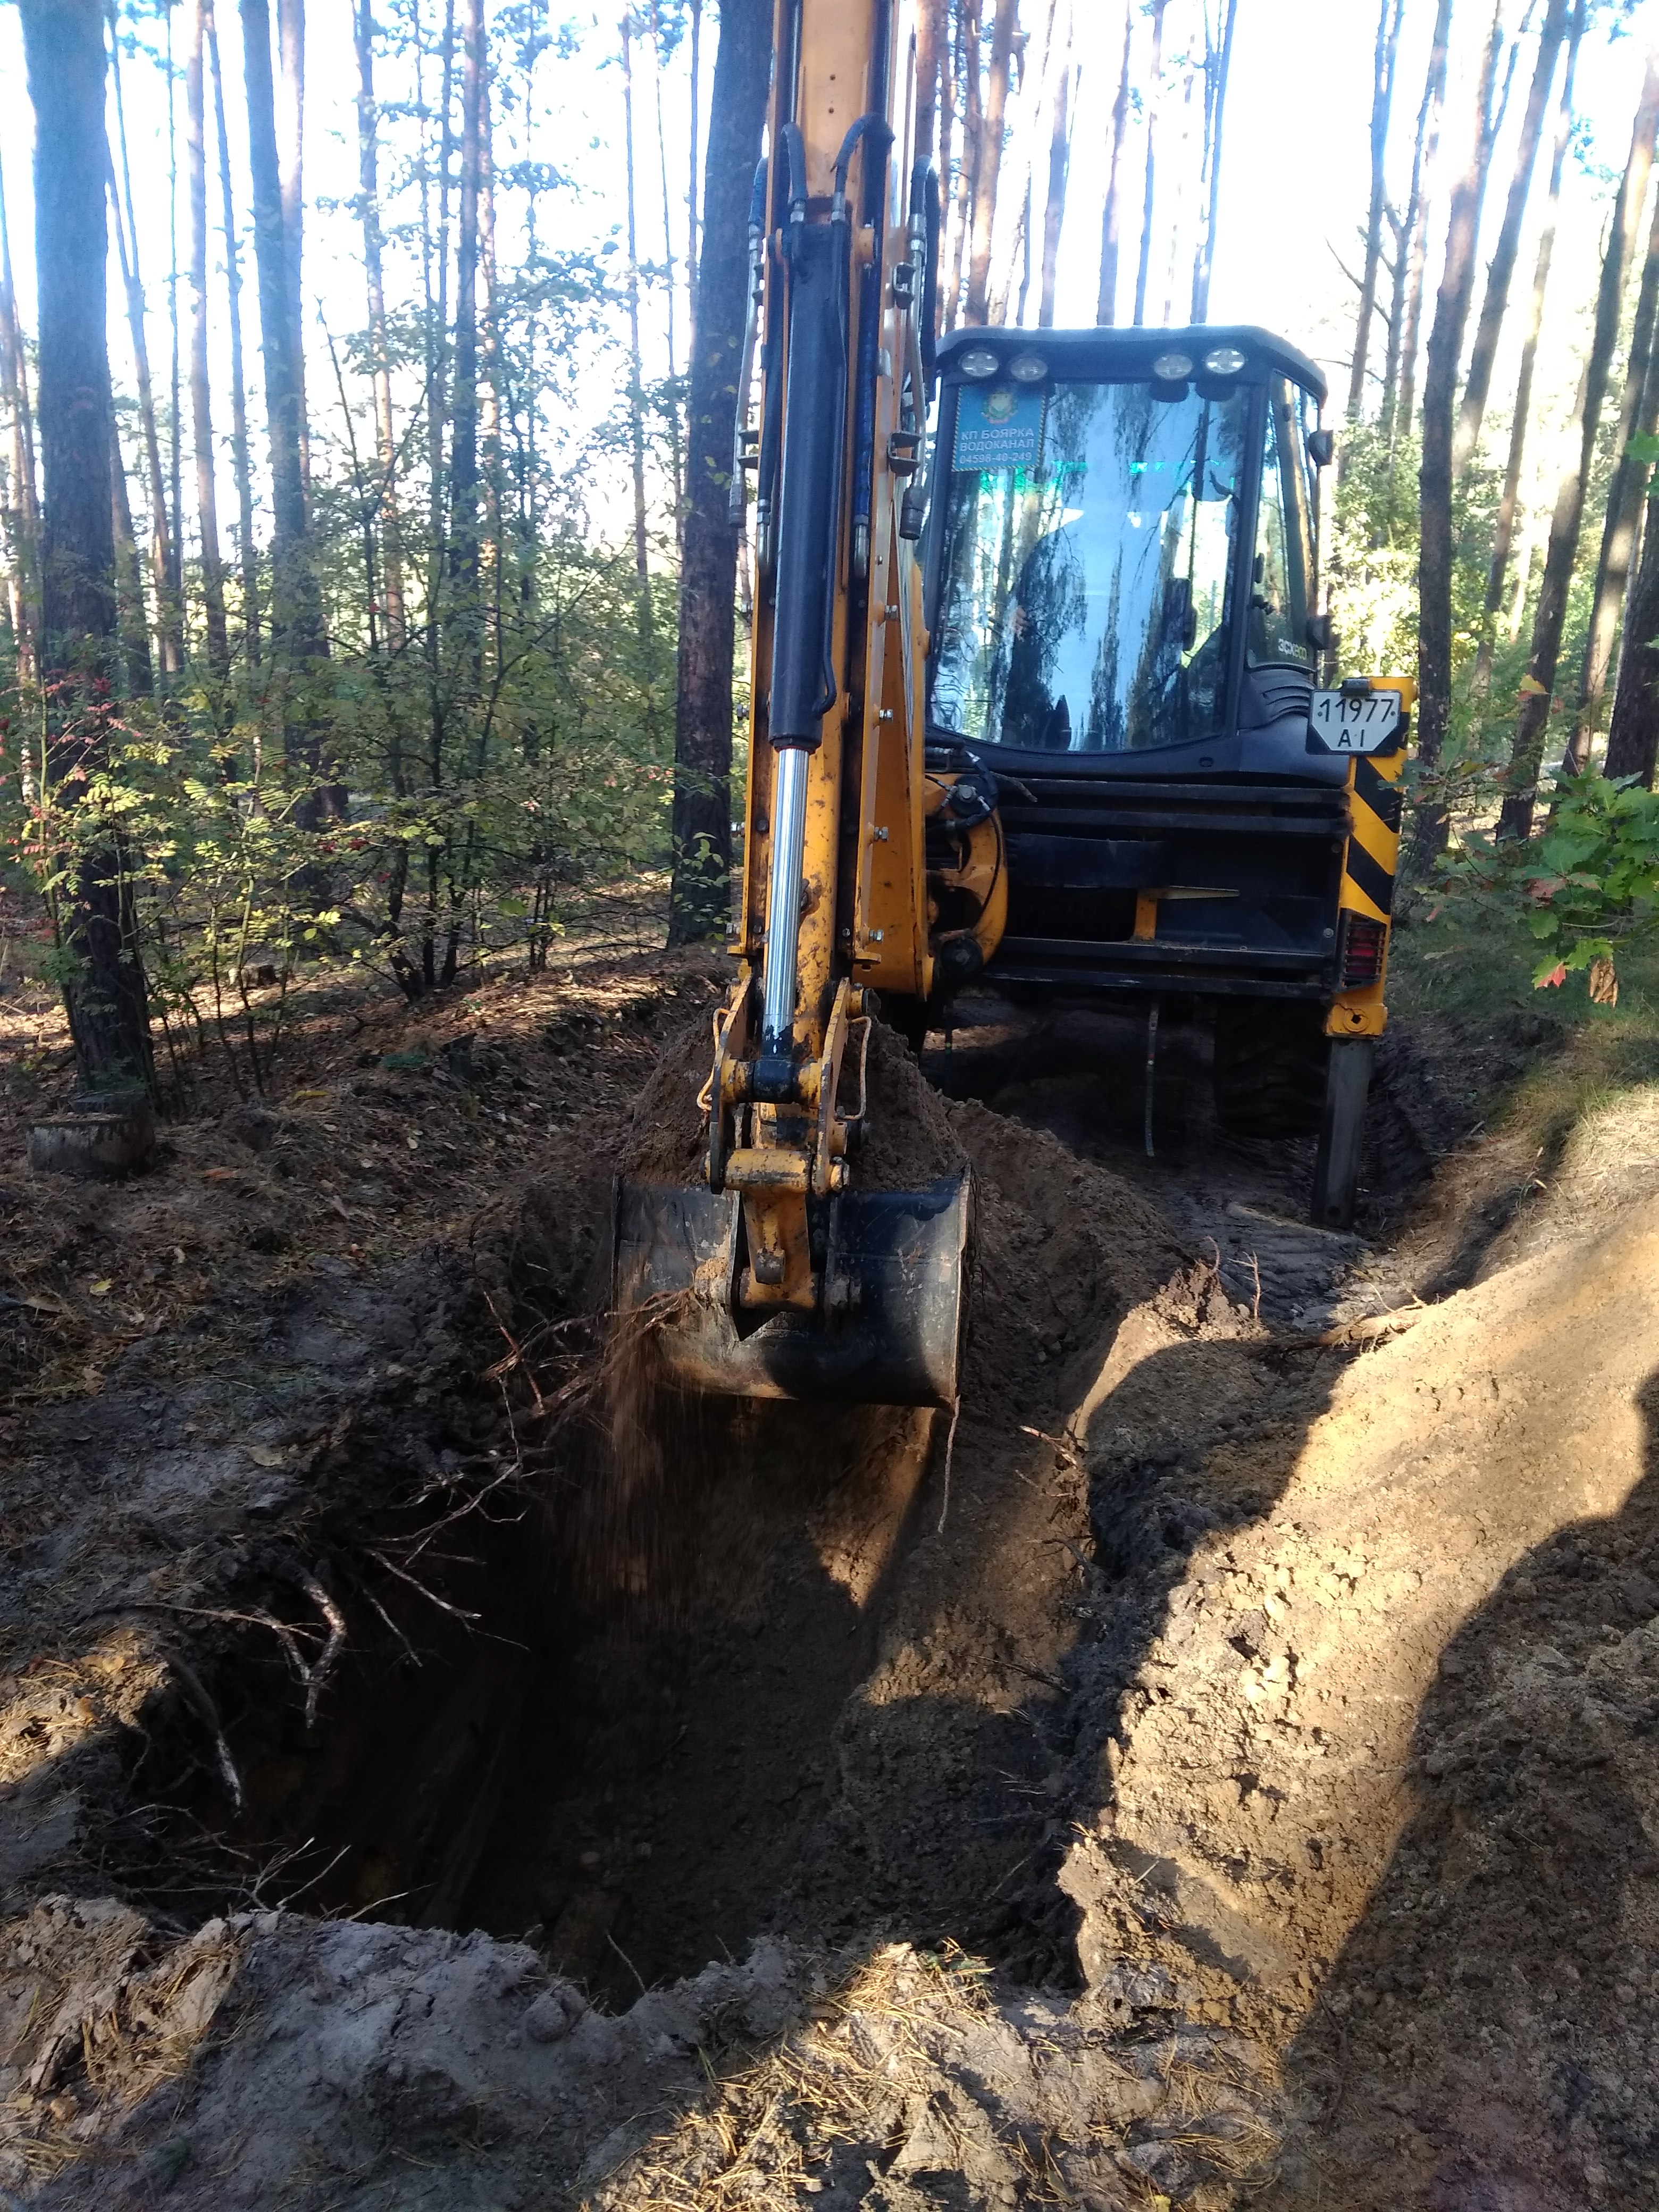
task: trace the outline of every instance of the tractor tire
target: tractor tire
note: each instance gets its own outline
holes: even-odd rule
[[[1323,1008],[1302,1003],[1231,999],[1220,1001],[1217,1012],[1213,1071],[1214,1096],[1218,1121],[1230,1133],[1253,1138],[1289,1138],[1318,1133],[1326,1096],[1330,1045],[1323,1031]]]

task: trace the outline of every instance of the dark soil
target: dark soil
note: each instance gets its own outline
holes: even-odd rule
[[[0,2185],[49,2203],[640,2207],[1191,2203],[1552,2212],[1638,2202],[1655,2160],[1652,1893],[1659,1559],[1647,1509],[1654,1216],[1617,1198],[1617,1131],[1560,1157],[1588,1230],[1539,1207],[1534,1166],[1477,1131],[1492,1084],[1425,1024],[1382,1054],[1364,1208],[1351,1237],[1304,1225],[1311,1146],[1228,1139],[1213,1126],[1205,1032],[1167,1026],[1146,1158],[1140,1024],[1074,1008],[1032,1018],[985,998],[917,1065],[878,1028],[861,1176],[893,1188],[972,1167],[979,1228],[970,1351],[959,1415],[678,1401],[631,1369],[604,1319],[612,1176],[696,1176],[716,971],[596,951],[558,979],[507,979],[429,1014],[320,1002],[289,1093],[178,1124],[156,1174],[105,1195],[15,1185],[9,1587],[0,1602]]]

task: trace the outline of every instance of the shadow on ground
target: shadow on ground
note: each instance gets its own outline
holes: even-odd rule
[[[1553,2212],[1559,2207],[1645,2203],[1659,2161],[1659,1374],[1643,1386],[1644,1477],[1616,1516],[1574,1522],[1527,1553],[1447,1645],[1414,1728],[1413,1781],[1419,1802],[1365,1917],[1350,1936],[1288,2060],[1314,2144],[1307,2202],[1322,2179],[1358,2209],[1407,2201],[1444,2212]]]

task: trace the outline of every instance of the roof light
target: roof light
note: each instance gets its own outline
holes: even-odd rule
[[[1203,367],[1207,373],[1218,375],[1231,375],[1237,374],[1246,365],[1247,356],[1237,347],[1223,345],[1212,349],[1203,356]]]
[[[990,349],[981,346],[968,349],[959,356],[958,367],[963,377],[981,381],[995,374],[1000,368],[999,356]]]
[[[1008,375],[1018,383],[1034,384],[1043,380],[1048,375],[1048,363],[1041,355],[1028,350],[1017,354],[1008,364]]]
[[[1193,359],[1183,352],[1173,350],[1159,356],[1152,364],[1152,374],[1163,381],[1172,383],[1181,381],[1190,375],[1194,368]]]

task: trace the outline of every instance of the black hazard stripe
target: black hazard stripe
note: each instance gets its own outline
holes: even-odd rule
[[[1355,760],[1351,790],[1355,832],[1349,836],[1344,863],[1345,875],[1384,915],[1391,910],[1399,832],[1402,817],[1403,793],[1399,781],[1384,775],[1370,759],[1361,756]],[[1381,847],[1388,859],[1380,860],[1357,832],[1364,830],[1370,848]]]
[[[1397,836],[1401,828],[1403,811],[1403,791],[1400,781],[1386,779],[1370,759],[1361,757],[1355,761],[1354,797],[1370,807],[1388,830]]]
[[[1355,838],[1350,837],[1344,863],[1345,873],[1384,915],[1390,911],[1395,878],[1392,872],[1385,869]]]

